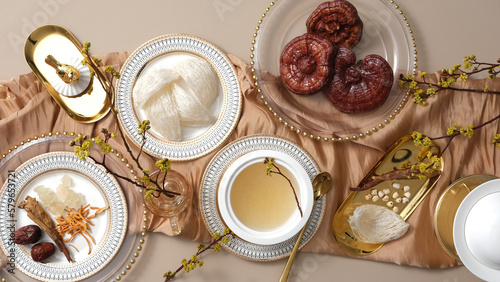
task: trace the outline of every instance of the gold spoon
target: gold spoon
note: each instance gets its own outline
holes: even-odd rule
[[[315,176],[312,182],[314,193],[314,206],[318,200],[322,197],[330,190],[332,181],[331,176],[328,172],[322,172]],[[307,223],[302,229],[299,235],[292,251],[290,255],[284,270],[280,279],[280,282],[284,282],[287,281],[295,258],[297,253],[303,236],[307,227]]]

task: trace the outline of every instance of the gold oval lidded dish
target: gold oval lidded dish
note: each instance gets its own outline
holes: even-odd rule
[[[352,191],[339,208],[334,216],[332,228],[337,241],[342,248],[349,253],[355,255],[368,255],[374,253],[383,246],[383,243],[377,244],[366,243],[359,241],[349,225],[348,218],[352,216],[355,209],[360,206],[369,204],[378,205],[389,208],[401,216],[403,220],[407,219],[418,206],[440,178],[441,172],[423,179],[403,177],[397,179],[381,180],[371,187],[362,191]],[[382,157],[365,176],[356,188],[359,188],[371,182],[374,178],[394,171],[394,169],[400,169],[402,164],[406,162],[416,163],[423,153],[422,148],[415,145],[411,136],[404,136],[393,144]],[[439,154],[440,150],[438,145],[434,143],[432,147],[434,149],[433,154]],[[437,171],[443,172],[443,161],[441,157],[440,166]]]
[[[86,123],[95,122],[102,118],[109,112],[114,96],[114,91],[105,75],[87,55],[82,53],[83,45],[65,28],[55,25],[45,25],[34,30],[28,37],[25,44],[25,56],[28,64],[36,76],[49,93],[59,105],[70,117],[79,122]],[[82,63],[85,59],[86,63]]]

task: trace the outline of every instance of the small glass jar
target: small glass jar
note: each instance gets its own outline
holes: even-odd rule
[[[158,183],[164,183],[164,189],[168,191],[179,193],[180,194],[173,197],[169,197],[162,192],[158,197],[158,193],[156,192],[147,199],[144,199],[146,207],[150,212],[159,217],[168,218],[174,235],[177,235],[181,233],[181,227],[179,226],[178,219],[179,214],[185,210],[190,205],[193,195],[192,187],[188,183],[184,176],[176,171],[171,170],[166,174],[163,172],[155,172],[150,175],[150,178],[157,179]]]

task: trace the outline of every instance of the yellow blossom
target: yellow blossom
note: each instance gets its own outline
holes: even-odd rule
[[[411,162],[412,161],[408,160],[407,161],[400,163],[401,168],[406,169],[410,168]]]
[[[160,171],[166,172],[170,171],[171,167],[171,163],[170,160],[166,159],[163,159],[158,161],[154,164],[160,169]]]
[[[467,81],[468,77],[469,76],[465,73],[461,73],[460,76],[460,80],[463,81]]]
[[[153,194],[155,192],[155,188],[151,186],[149,186],[148,185],[147,190],[144,197],[145,199],[149,199]]]
[[[274,158],[265,158],[264,163],[268,164],[267,165],[266,170],[266,175],[270,176],[272,175],[271,173],[274,166]]]
[[[217,232],[213,234],[213,239],[218,240],[221,236],[221,234]]]
[[[174,275],[172,271],[169,271],[167,272],[162,276],[166,278],[167,277],[172,277]]]
[[[150,177],[147,175],[143,175],[141,178],[141,182],[145,184],[151,183],[150,182]]]
[[[500,134],[496,134],[494,138],[492,139],[492,143],[494,143],[497,148],[500,148]]]
[[[465,136],[469,138],[469,139],[472,138],[473,134],[474,134],[474,130],[472,125],[468,125],[465,127],[460,129],[460,133]]]
[[[85,161],[87,157],[89,157],[90,154],[89,151],[82,149],[83,148],[79,146],[75,146],[74,151],[75,155],[80,159]]]
[[[144,134],[151,128],[149,120],[145,120],[143,121],[138,123],[138,134],[140,135]]]
[[[432,88],[428,88],[426,92],[427,95],[431,97],[435,94],[435,89],[431,87]]]
[[[193,256],[192,254],[191,261],[194,262],[198,262],[198,257],[195,253]]]
[[[107,154],[111,152],[112,148],[112,146],[108,143],[103,142],[100,146],[100,149],[103,154]]]
[[[93,143],[90,139],[86,139],[85,142],[84,140],[81,146],[83,150],[90,150],[92,148],[93,144]]]
[[[221,246],[218,244],[214,244],[214,252],[219,252],[221,250]]]
[[[446,133],[447,135],[451,135],[455,134],[458,130],[458,126],[457,124],[453,124],[450,128],[449,127]]]

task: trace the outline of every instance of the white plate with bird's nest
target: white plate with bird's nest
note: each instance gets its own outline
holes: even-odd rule
[[[146,134],[143,149],[153,156],[175,160],[188,160],[197,158],[212,152],[228,138],[238,122],[241,109],[242,98],[239,85],[233,65],[221,50],[205,40],[188,35],[166,35],[151,40],[142,45],[130,55],[121,70],[121,78],[118,83],[116,99],[120,123],[131,140],[139,146],[143,145],[143,137],[137,130],[138,123],[144,120],[150,120],[151,128]]]
[[[123,242],[127,230],[128,212],[125,197],[117,181],[100,166],[90,161],[83,161],[70,152],[54,152],[40,155],[27,161],[15,170],[10,172],[1,192],[0,217],[0,239],[1,247],[8,257],[12,257],[15,265],[14,271],[18,270],[32,278],[45,281],[76,281],[85,279],[95,275],[110,263],[118,252]],[[17,207],[28,196],[35,198],[42,205],[39,194],[35,191],[38,187],[43,186],[56,192],[63,176],[68,176],[71,180],[69,186],[70,190],[83,195],[85,203],[97,207],[109,207],[105,211],[91,219],[92,225],[89,230],[92,237],[86,236],[87,240],[78,234],[74,240],[65,243],[74,262],[70,264],[63,253],[56,248],[55,254],[40,262],[34,261],[30,255],[33,244],[21,245],[15,244],[12,237],[15,230],[23,226],[35,224],[28,216],[26,210]],[[43,230],[42,236],[38,242],[53,242]],[[48,209],[44,208],[55,224],[55,217]],[[95,214],[95,210],[90,210],[89,215]],[[68,233],[63,238],[69,238]],[[63,185],[68,186],[68,181]]]

